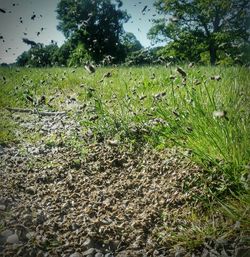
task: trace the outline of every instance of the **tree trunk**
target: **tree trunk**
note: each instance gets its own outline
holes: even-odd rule
[[[213,66],[216,65],[216,60],[217,58],[216,53],[216,49],[215,45],[213,41],[211,41],[209,45],[210,60],[210,64]]]

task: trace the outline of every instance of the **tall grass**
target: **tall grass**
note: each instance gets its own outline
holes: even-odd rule
[[[226,74],[220,71],[221,81],[216,81],[212,80],[208,77],[200,79],[199,84],[195,86],[194,79],[196,78],[188,75],[186,85],[178,86],[180,82],[175,83],[172,96],[167,102],[158,104],[158,112],[162,118],[168,122],[169,126],[160,128],[157,132],[162,134],[163,138],[174,140],[175,143],[192,150],[194,154],[194,159],[207,167],[212,166],[221,169],[232,180],[238,183],[245,172],[248,172],[246,167],[249,162],[250,153],[249,144],[249,104],[248,100],[249,92],[249,88],[247,84],[249,80],[249,75],[245,74],[243,69],[239,68],[232,68],[230,74]],[[225,111],[226,115],[221,117],[213,117],[214,111]],[[217,74],[218,69],[211,70],[212,74]]]

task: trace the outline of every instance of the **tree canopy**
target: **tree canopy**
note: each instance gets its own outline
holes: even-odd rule
[[[49,66],[47,67],[54,66],[55,64],[55,55],[59,49],[57,45],[52,43],[48,45],[44,45],[40,43],[37,43],[28,39],[23,39],[23,42],[29,45],[31,45],[31,48],[27,51],[23,52],[17,59],[17,65],[21,66],[25,66],[28,65],[34,67],[44,67]]]
[[[155,20],[155,24],[151,29],[149,33],[149,38],[163,41],[167,39],[170,44],[167,46],[175,53],[181,54],[185,57],[188,57],[196,61],[202,52],[207,51],[210,57],[210,62],[213,66],[217,62],[221,49],[228,55],[234,55],[234,58],[241,54],[242,47],[249,45],[250,36],[249,23],[249,18],[250,0],[157,0],[154,4],[161,14],[167,17]]]
[[[121,42],[124,46],[126,50],[126,54],[128,55],[132,53],[133,52],[141,50],[143,48],[139,40],[138,41],[136,37],[133,33],[129,32],[125,32],[121,39]]]
[[[71,38],[84,46],[90,54],[93,59],[98,62],[102,60],[104,56],[108,55],[115,56],[117,61],[123,60],[125,57],[125,51],[123,46],[120,41],[121,37],[124,34],[123,23],[128,21],[129,17],[127,13],[120,9],[123,3],[119,0],[114,1],[108,0],[81,0],[77,1],[73,0],[61,0],[57,6],[57,17],[59,21],[58,29],[63,32],[67,39]]]

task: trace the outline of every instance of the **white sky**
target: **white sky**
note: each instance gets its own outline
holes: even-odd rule
[[[0,8],[6,11],[5,13],[0,12],[0,36],[4,37],[0,41],[0,63],[4,62],[9,63],[15,62],[16,58],[24,51],[28,50],[29,46],[22,42],[22,38],[25,37],[36,42],[48,44],[53,40],[57,42],[59,46],[62,45],[65,39],[64,35],[56,29],[58,22],[55,11],[58,1],[60,0],[0,0]],[[154,0],[142,0],[138,1],[128,0],[123,0],[123,9],[126,9],[128,13],[132,16],[130,20],[124,27],[126,31],[134,33],[143,46],[147,47],[150,46],[150,42],[147,38],[147,33],[152,24],[149,19],[160,17],[157,15],[156,17],[152,17],[153,14],[157,14],[153,5]],[[146,13],[142,16],[142,9],[146,4],[148,7]],[[31,20],[32,14],[36,15],[35,19]],[[38,31],[42,32],[38,37],[37,34]],[[40,28],[44,28],[43,32]]]

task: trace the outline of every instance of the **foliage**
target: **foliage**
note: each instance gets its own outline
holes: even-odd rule
[[[58,66],[66,66],[71,53],[74,49],[75,47],[70,40],[67,40],[61,47],[56,50],[53,56],[54,64]]]
[[[28,65],[33,67],[56,66],[81,66],[85,63],[92,60],[92,57],[88,50],[85,47],[83,43],[79,43],[78,38],[76,33],[69,39],[59,48],[56,44],[52,44],[47,46],[37,43],[31,46],[31,49],[22,53],[17,59],[17,65],[22,66]],[[123,48],[124,52],[126,56],[131,54],[136,51],[143,49],[140,43],[132,33],[125,33],[122,37],[121,44]]]
[[[116,1],[106,0],[90,1],[92,0],[70,1],[62,0],[58,3],[57,10],[59,22],[58,29],[64,33],[67,39],[61,47],[57,47],[56,43],[48,46],[23,38],[23,42],[32,47],[29,51],[22,53],[18,58],[16,63],[20,66],[28,65],[33,67],[56,66],[75,66],[82,65],[87,61],[91,60],[97,63],[106,63],[110,64],[110,58],[112,58],[112,63],[124,62],[126,56],[130,55],[132,52],[140,50],[142,47],[140,43],[136,38],[133,33],[125,33],[123,27],[123,23],[128,21],[129,17],[126,12],[121,10],[122,2],[118,0]],[[105,60],[108,56],[109,61]]]
[[[154,40],[167,40],[172,43],[166,49],[173,52],[177,55],[181,55],[183,59],[194,61],[200,60],[199,56],[204,52],[209,52],[209,62],[213,65],[224,56],[218,53],[222,51],[234,61],[245,63],[250,60],[246,60],[247,56],[245,50],[243,53],[244,48],[249,46],[249,36],[250,2],[247,0],[224,0],[220,1],[216,0],[209,1],[205,0],[193,0],[189,1],[175,0],[159,0],[154,4],[160,13],[170,16],[169,22],[163,18],[155,20],[155,24],[151,29],[149,33],[149,37]]]
[[[68,65],[71,66],[82,66],[87,62],[91,60],[91,58],[90,56],[83,45],[84,44],[79,44],[70,55],[68,61]]]
[[[40,67],[53,66],[54,64],[54,55],[57,50],[58,50],[58,46],[56,44],[52,44],[44,46],[44,45],[39,43],[32,47],[27,51],[22,53],[17,59],[17,65],[22,66],[28,65],[34,67]]]
[[[121,40],[122,45],[125,47],[126,51],[126,55],[128,55],[134,52],[141,50],[143,48],[141,44],[134,34],[130,32],[127,32],[123,34]]]
[[[143,65],[156,63],[160,63],[158,59],[157,50],[158,52],[159,48],[146,48],[133,52],[131,52],[129,56],[126,59],[126,64],[131,65]]]
[[[114,2],[110,0],[98,0],[94,1],[90,0],[84,0],[78,1],[70,0],[62,0],[58,3],[57,10],[59,22],[58,29],[61,30],[68,39],[73,37],[87,49],[92,58],[97,62],[101,61],[105,55],[110,55],[116,57],[117,62],[125,58],[125,52],[124,48],[120,42],[120,38],[124,32],[123,27],[123,23],[128,21],[129,17],[126,12],[121,10],[122,2],[118,0]]]
[[[204,78],[197,80],[193,77],[188,76],[188,78],[182,81],[176,79],[182,86],[173,82],[171,83],[172,91],[172,96],[168,100],[168,106],[164,103],[158,105],[158,111],[162,118],[168,122],[168,126],[160,128],[156,135],[161,134],[164,138],[174,142],[179,145],[191,149],[197,161],[208,167],[212,167],[216,170],[223,170],[224,174],[237,184],[239,183],[242,174],[246,171],[243,165],[247,165],[250,155],[249,151],[246,147],[249,141],[249,116],[247,109],[249,108],[246,97],[248,90],[244,81],[236,81],[232,85],[232,76],[227,78],[223,77],[224,82],[227,86],[218,88],[219,82],[214,83]],[[225,110],[229,115],[218,119],[212,115],[215,110]],[[236,96],[242,95],[241,98]]]
[[[30,55],[28,51],[24,51],[19,57],[18,55],[16,62],[18,66],[23,66],[27,65],[29,61]]]
[[[205,62],[202,62],[201,56],[204,52],[204,50],[206,47],[204,43],[196,37],[190,34],[186,33],[180,33],[179,37],[180,39],[169,42],[167,45],[158,51],[158,55],[164,57],[168,57],[172,56],[170,61],[175,63],[190,62],[200,63],[205,64],[207,60],[207,58]]]

